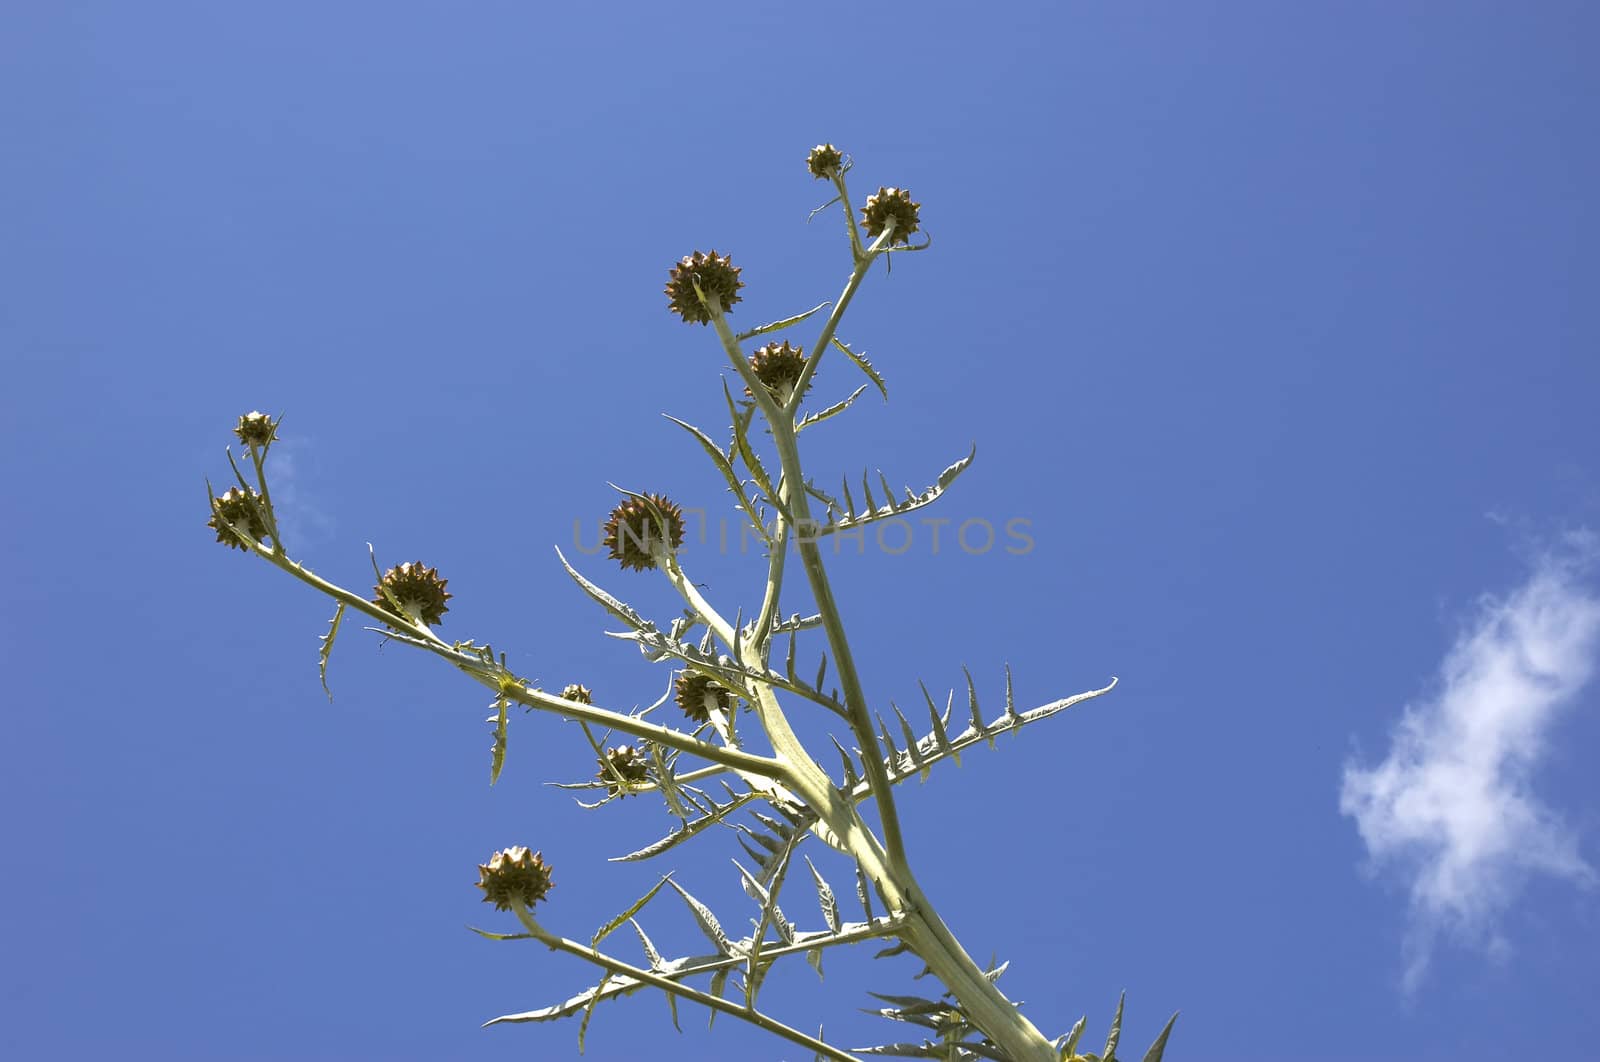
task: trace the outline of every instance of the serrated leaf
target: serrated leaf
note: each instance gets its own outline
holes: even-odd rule
[[[652,970],[659,969],[663,963],[662,957],[650,938],[635,919],[630,917],[629,921],[636,933],[651,965]]]
[[[733,948],[725,932],[716,918],[708,908],[681,886],[669,878],[667,880],[683,899],[693,915],[699,927],[722,955],[730,957],[733,953]]]
[[[1063,1058],[1067,1058],[1074,1054],[1076,1047],[1086,1028],[1086,1015],[1077,1021],[1067,1035],[1059,1041],[1060,1049]]]
[[[866,389],[868,385],[863,384],[845,399],[816,413],[809,414],[801,419],[796,425],[796,434],[808,426],[820,423],[847,410]],[[820,499],[826,503],[829,499],[825,498]]]
[[[670,875],[664,875],[656,884],[625,910],[600,928],[591,939],[591,948],[597,948],[598,944],[623,924],[632,920],[639,912],[661,889],[670,879]],[[642,938],[643,933],[639,931]]]
[[[580,574],[567,560],[559,547],[555,547],[561,563],[569,576],[594,600],[614,616],[630,626],[637,628],[643,624],[643,619],[634,609],[599,587]]]
[[[716,823],[724,820],[727,815],[758,797],[756,792],[740,794],[733,802],[718,806],[715,812],[686,823],[677,830],[646,847],[622,856],[612,857],[609,861],[618,862],[643,860],[660,854],[697,835]]]
[[[1126,994],[1124,991],[1119,997],[1119,1002],[1108,1033],[1108,1038],[1102,1055],[1103,1059],[1114,1059],[1115,1051],[1120,1038]]]
[[[322,687],[330,702],[334,700],[327,682],[327,671],[332,649],[341,625],[346,607],[344,603],[340,601],[330,622],[328,632],[324,635],[319,636],[319,674]]]
[[[831,887],[816,868],[807,855],[805,859],[814,879],[822,913],[831,933],[836,934],[840,933],[841,923],[838,913],[836,897]]]
[[[713,975],[709,987],[709,994],[721,998],[730,972],[729,968],[720,968]],[[713,1027],[718,1011],[714,1008],[709,1008],[708,1030]]]
[[[1178,1016],[1175,1012],[1144,1056],[1143,1062],[1162,1062],[1165,1048]]]
[[[797,315],[762,325],[748,331],[737,334],[735,338],[740,342],[763,335],[789,328],[807,319],[816,313],[832,304],[832,300],[826,300],[814,307]]]
[[[578,1032],[578,1046],[580,1055],[583,1054],[587,1029],[595,1008],[603,997],[604,990],[612,975],[609,971],[605,971],[595,990],[595,995],[584,1009]]]
[[[733,420],[733,431],[735,447],[741,459],[752,474],[769,502],[776,507],[778,495],[762,464],[748,440],[747,424],[740,419],[732,394],[724,378],[723,385],[728,409]]]
[[[859,354],[852,350],[843,342],[836,337],[832,337],[832,345],[844,353],[872,382],[876,386],[883,398],[887,402],[887,393],[886,384],[880,373],[873,367],[864,354]]]
[[[756,514],[745,493],[743,484],[726,456],[716,444],[697,427],[669,415],[662,414],[669,420],[690,432],[701,445],[726,480],[732,493],[738,498],[740,507],[763,540],[770,543],[771,539],[763,523]]]
[[[509,700],[502,696],[497,702],[497,713],[495,717],[495,730],[491,756],[491,787],[496,783],[504,764],[508,740],[508,724]]]

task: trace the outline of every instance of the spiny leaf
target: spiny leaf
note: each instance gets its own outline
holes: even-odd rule
[[[820,423],[848,409],[854,402],[866,389],[868,385],[863,384],[845,399],[816,413],[809,414],[801,419],[796,425],[795,429],[797,433],[808,426]],[[825,503],[828,499],[824,498]]]
[[[757,516],[746,494],[742,483],[727,457],[716,444],[697,427],[669,415],[662,414],[669,420],[690,432],[701,445],[726,480],[732,493],[738,498],[740,507],[763,540],[770,543],[771,539],[763,523]]]
[[[858,899],[864,909],[866,922],[871,923],[875,917],[868,893],[867,879],[858,862],[855,868]]]
[[[319,636],[319,674],[322,687],[331,703],[333,699],[327,681],[327,671],[332,649],[341,625],[346,605],[340,601],[330,622],[328,632],[324,635]]]
[[[960,764],[959,752],[951,747],[946,726],[949,714],[948,708],[942,716],[925,684],[919,680],[919,686],[929,710],[932,723],[932,732],[938,749],[951,755],[959,767]]]
[[[864,354],[858,354],[836,337],[832,337],[832,344],[846,355],[872,382],[876,386],[883,398],[887,402],[887,393],[886,384],[880,373],[873,367]]]
[[[501,941],[528,939],[534,939],[533,934],[524,932],[511,934],[497,933],[471,926],[467,926],[469,930],[490,940]]]
[[[1144,1056],[1143,1062],[1162,1062],[1166,1044],[1179,1014],[1175,1012]]]
[[[807,855],[806,860],[814,879],[822,913],[831,933],[838,934],[841,926],[837,908],[837,902],[832,889],[811,861]],[[817,963],[820,972],[820,958]]]
[[[855,528],[874,521],[901,515],[928,506],[938,499],[975,458],[975,445],[968,455],[946,468],[939,476],[935,484],[919,495],[912,495],[908,489],[906,499],[897,502],[891,492],[882,507],[878,506],[864,474],[862,485],[867,497],[866,509],[857,510],[850,495],[848,481],[842,485],[849,508],[845,516],[835,518],[818,529],[818,536]]]
[[[633,921],[634,916],[653,898],[670,879],[670,875],[664,875],[659,881],[637,900],[621,913],[601,927],[591,939],[591,948],[597,948],[598,944],[624,923]],[[643,931],[639,930],[640,936],[643,937]]]
[[[613,862],[643,860],[660,854],[680,844],[722,820],[733,811],[757,798],[759,794],[748,791],[726,804],[718,806],[715,812],[685,823],[681,828],[642,849],[608,860]]]
[[[1086,1015],[1077,1021],[1066,1036],[1056,1042],[1063,1059],[1070,1058],[1075,1052],[1076,1047],[1086,1028]]]
[[[729,968],[720,968],[713,975],[709,987],[710,994],[719,998],[721,997],[730,972]],[[709,1008],[708,1030],[713,1027],[718,1011],[714,1008]]]
[[[1119,1002],[1109,1030],[1105,1048],[1101,1055],[1105,1059],[1114,1059],[1115,1051],[1120,1038],[1126,994],[1124,991],[1119,997]]]
[[[650,963],[652,970],[659,969],[663,963],[661,955],[651,940],[636,920],[630,917],[629,921],[636,933]]]
[[[722,955],[730,957],[733,953],[733,947],[722,927],[710,910],[702,903],[669,877],[668,882],[684,900],[702,931]]]
[[[895,703],[891,701],[891,707],[900,724],[906,745],[906,752],[914,768],[919,770],[924,782],[929,774],[929,767],[925,764],[919,749],[919,743],[909,722]]]
[[[1015,727],[1020,723],[1020,717],[1016,711],[1015,706],[1012,673],[1008,662],[1005,666],[1005,703],[1004,720],[1008,726]]]
[[[806,953],[807,960],[817,973],[820,980],[825,980],[823,969],[822,952],[821,948],[811,948]]]
[[[816,313],[832,304],[831,300],[825,300],[814,307],[799,314],[763,325],[745,332],[739,333],[735,338],[740,342],[762,335],[786,329],[805,320]]]
[[[491,787],[497,781],[504,764],[508,740],[508,720],[509,700],[503,696],[497,700],[497,715],[493,717],[495,724],[495,732],[491,755]]]
[[[630,606],[611,595],[584,577],[569,563],[560,549],[556,547],[559,559],[569,576],[594,600],[614,616],[636,629],[644,623],[643,618]]]
[[[834,744],[843,762],[844,780],[843,787],[846,791],[853,790],[859,781],[859,777],[855,771],[851,757],[835,737],[830,734],[830,739]]]
[[[983,722],[973,679],[969,669],[963,666],[963,670],[966,680],[971,718],[971,726],[974,731],[988,739],[990,747],[994,747],[993,735],[988,732]]]
[[[578,1032],[578,1041],[579,1053],[583,1055],[587,1028],[595,1008],[601,999],[607,984],[613,975],[610,971],[606,971],[603,975],[595,990],[595,995],[584,1009]]]
[[[752,474],[769,502],[776,506],[778,495],[762,464],[748,440],[746,424],[740,417],[730,390],[724,378],[723,385],[728,408],[733,421],[734,440],[736,449],[741,459]]]

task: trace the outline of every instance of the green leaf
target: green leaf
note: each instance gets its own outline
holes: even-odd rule
[[[1116,1048],[1120,1038],[1126,993],[1124,991],[1119,997],[1119,1001],[1108,1035],[1105,1048],[1102,1054],[1103,1058],[1109,1060],[1114,1059]]]
[[[762,335],[786,329],[805,320],[816,313],[832,304],[832,300],[826,300],[809,310],[788,318],[765,324],[751,330],[737,334],[736,339],[741,342]]]
[[[725,932],[716,918],[706,906],[669,877],[668,881],[683,899],[689,908],[701,930],[723,956],[733,955],[733,948]]]
[[[1162,1062],[1166,1044],[1179,1014],[1175,1012],[1144,1056],[1143,1062]]]
[[[834,336],[831,341],[833,345],[845,354],[872,382],[876,386],[883,398],[887,402],[887,391],[884,379],[863,354],[859,354],[852,350],[843,342]]]
[[[508,740],[508,718],[509,700],[503,696],[497,700],[497,715],[493,718],[495,722],[495,732],[491,758],[491,787],[496,783],[504,764]]]
[[[762,522],[758,517],[745,494],[743,485],[727,457],[717,445],[699,429],[694,426],[667,414],[662,414],[669,420],[682,427],[694,436],[723,475],[731,490],[739,500],[740,507],[764,541],[771,542],[771,538]]]
[[[600,928],[591,939],[591,948],[597,948],[598,944],[623,924],[632,920],[639,912],[661,889],[669,881],[670,875],[664,875],[655,885],[625,910]],[[634,926],[648,946],[648,941],[636,924]],[[659,956],[655,954],[652,958],[653,963],[659,961]]]
[[[843,412],[850,407],[859,396],[866,390],[869,385],[863,384],[845,399],[818,412],[805,415],[796,425],[796,433],[811,425],[820,423]]]
[[[330,622],[328,632],[324,635],[319,636],[319,672],[322,686],[331,704],[333,698],[327,682],[327,670],[332,648],[341,625],[346,605],[340,601]]]

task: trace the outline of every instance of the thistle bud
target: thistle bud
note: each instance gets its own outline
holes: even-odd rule
[[[709,304],[717,306],[725,312],[741,299],[737,292],[743,285],[740,275],[741,269],[732,265],[730,256],[719,256],[714,250],[708,254],[697,251],[682,260],[671,269],[665,291],[669,299],[669,308],[687,323],[710,323],[711,313],[707,304],[703,304],[695,289],[696,281]]]
[[[808,156],[807,163],[808,169],[815,179],[830,179],[838,174],[842,165],[842,154],[831,144],[820,144],[813,148]]]
[[[681,508],[664,496],[648,494],[641,497],[630,497],[613,510],[606,524],[603,542],[612,558],[618,560],[623,567],[641,570],[658,567],[656,549],[663,546],[673,552],[682,544],[685,529]]]
[[[878,193],[869,196],[863,209],[863,224],[870,238],[876,238],[892,220],[894,224],[893,233],[889,240],[890,245],[908,243],[910,235],[918,230],[920,203],[914,203],[906,189],[880,187]]]
[[[249,547],[245,540],[234,530],[235,525],[256,541],[260,541],[267,536],[268,530],[260,513],[260,496],[247,488],[231,488],[223,494],[215,498],[211,517],[206,524],[216,531],[217,542],[248,552]]]
[[[263,448],[276,439],[276,422],[267,414],[255,411],[241,415],[233,431],[246,446],[257,448]]]
[[[588,688],[580,684],[569,684],[561,690],[559,696],[563,699],[578,702],[587,705],[592,705],[592,694]]]
[[[676,685],[675,700],[688,718],[697,723],[709,722],[711,708],[716,707],[723,711],[731,711],[734,705],[734,698],[730,691],[704,675],[686,672],[677,679]]]
[[[612,795],[628,795],[628,786],[648,781],[647,762],[645,756],[628,744],[610,748],[599,761],[598,779],[609,783],[608,790]]]
[[[399,564],[384,573],[380,582],[374,589],[375,595],[372,603],[389,612],[396,612],[390,598],[399,605],[402,615],[430,626],[440,623],[448,607],[445,602],[454,595],[446,590],[447,580],[440,578],[436,568],[428,568],[419,561]]]
[[[493,903],[497,910],[511,910],[516,902],[529,907],[544,898],[553,884],[549,867],[542,859],[542,853],[536,853],[523,846],[515,846],[494,853],[488,863],[479,865],[480,879],[476,884],[485,894],[482,901]]]
[[[781,404],[788,402],[806,365],[803,348],[791,346],[786,340],[780,343],[770,343],[758,349],[749,359],[752,371],[766,387],[776,401]],[[747,386],[745,392],[748,396],[751,392]]]

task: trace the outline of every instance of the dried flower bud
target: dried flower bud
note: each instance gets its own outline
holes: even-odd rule
[[[781,343],[770,343],[758,349],[749,359],[752,371],[767,388],[775,400],[781,404],[789,400],[805,366],[805,356],[802,348],[791,346],[786,340]],[[748,396],[752,392],[746,386],[745,392]]]
[[[675,697],[676,701],[687,717],[697,723],[707,722],[710,717],[710,708],[714,706],[724,711],[731,711],[734,705],[734,698],[730,691],[704,675],[686,672],[677,679]]]
[[[587,705],[592,705],[592,694],[588,688],[580,684],[569,684],[561,690],[559,696],[563,699],[574,701]]]
[[[268,530],[260,514],[260,496],[247,488],[231,488],[215,500],[211,517],[206,524],[216,531],[217,541],[233,548],[248,551],[249,547],[245,541],[233,528],[237,526],[257,542],[267,537]]]
[[[726,312],[741,299],[737,292],[743,285],[740,275],[741,269],[732,265],[730,255],[719,256],[714,250],[708,254],[698,251],[682,260],[671,269],[665,291],[669,298],[669,308],[687,323],[709,323],[712,317],[708,306],[702,303],[694,288],[696,280],[707,300]]]
[[[399,564],[384,573],[381,581],[375,588],[373,604],[394,613],[394,607],[384,593],[385,588],[407,617],[431,626],[439,623],[449,607],[444,603],[454,595],[446,590],[447,580],[440,578],[436,568],[428,568],[419,561]]]
[[[889,241],[890,245],[909,242],[910,235],[918,230],[920,203],[914,203],[906,189],[880,187],[879,191],[867,199],[863,212],[863,223],[870,238],[876,238],[892,220],[895,225]]]
[[[656,548],[663,545],[674,552],[682,543],[685,527],[680,507],[662,495],[647,494],[642,497],[630,497],[613,510],[606,524],[603,542],[613,559],[617,559],[623,567],[641,570],[657,567]]]
[[[621,745],[608,750],[599,761],[598,779],[610,783],[607,790],[613,795],[628,795],[627,787],[618,783],[618,779],[630,785],[643,783],[648,780],[647,761],[642,753],[629,745]]]
[[[267,414],[255,411],[240,416],[234,432],[245,445],[252,447],[263,447],[276,440],[276,422]]]
[[[531,852],[527,847],[515,846],[494,853],[488,863],[479,865],[480,879],[476,886],[485,891],[483,902],[492,902],[497,910],[511,910],[515,902],[530,907],[545,896],[553,884],[549,867],[542,859],[542,853]]]
[[[820,144],[813,148],[809,154],[806,165],[815,179],[831,178],[839,172],[842,164],[842,154],[831,144]]]

